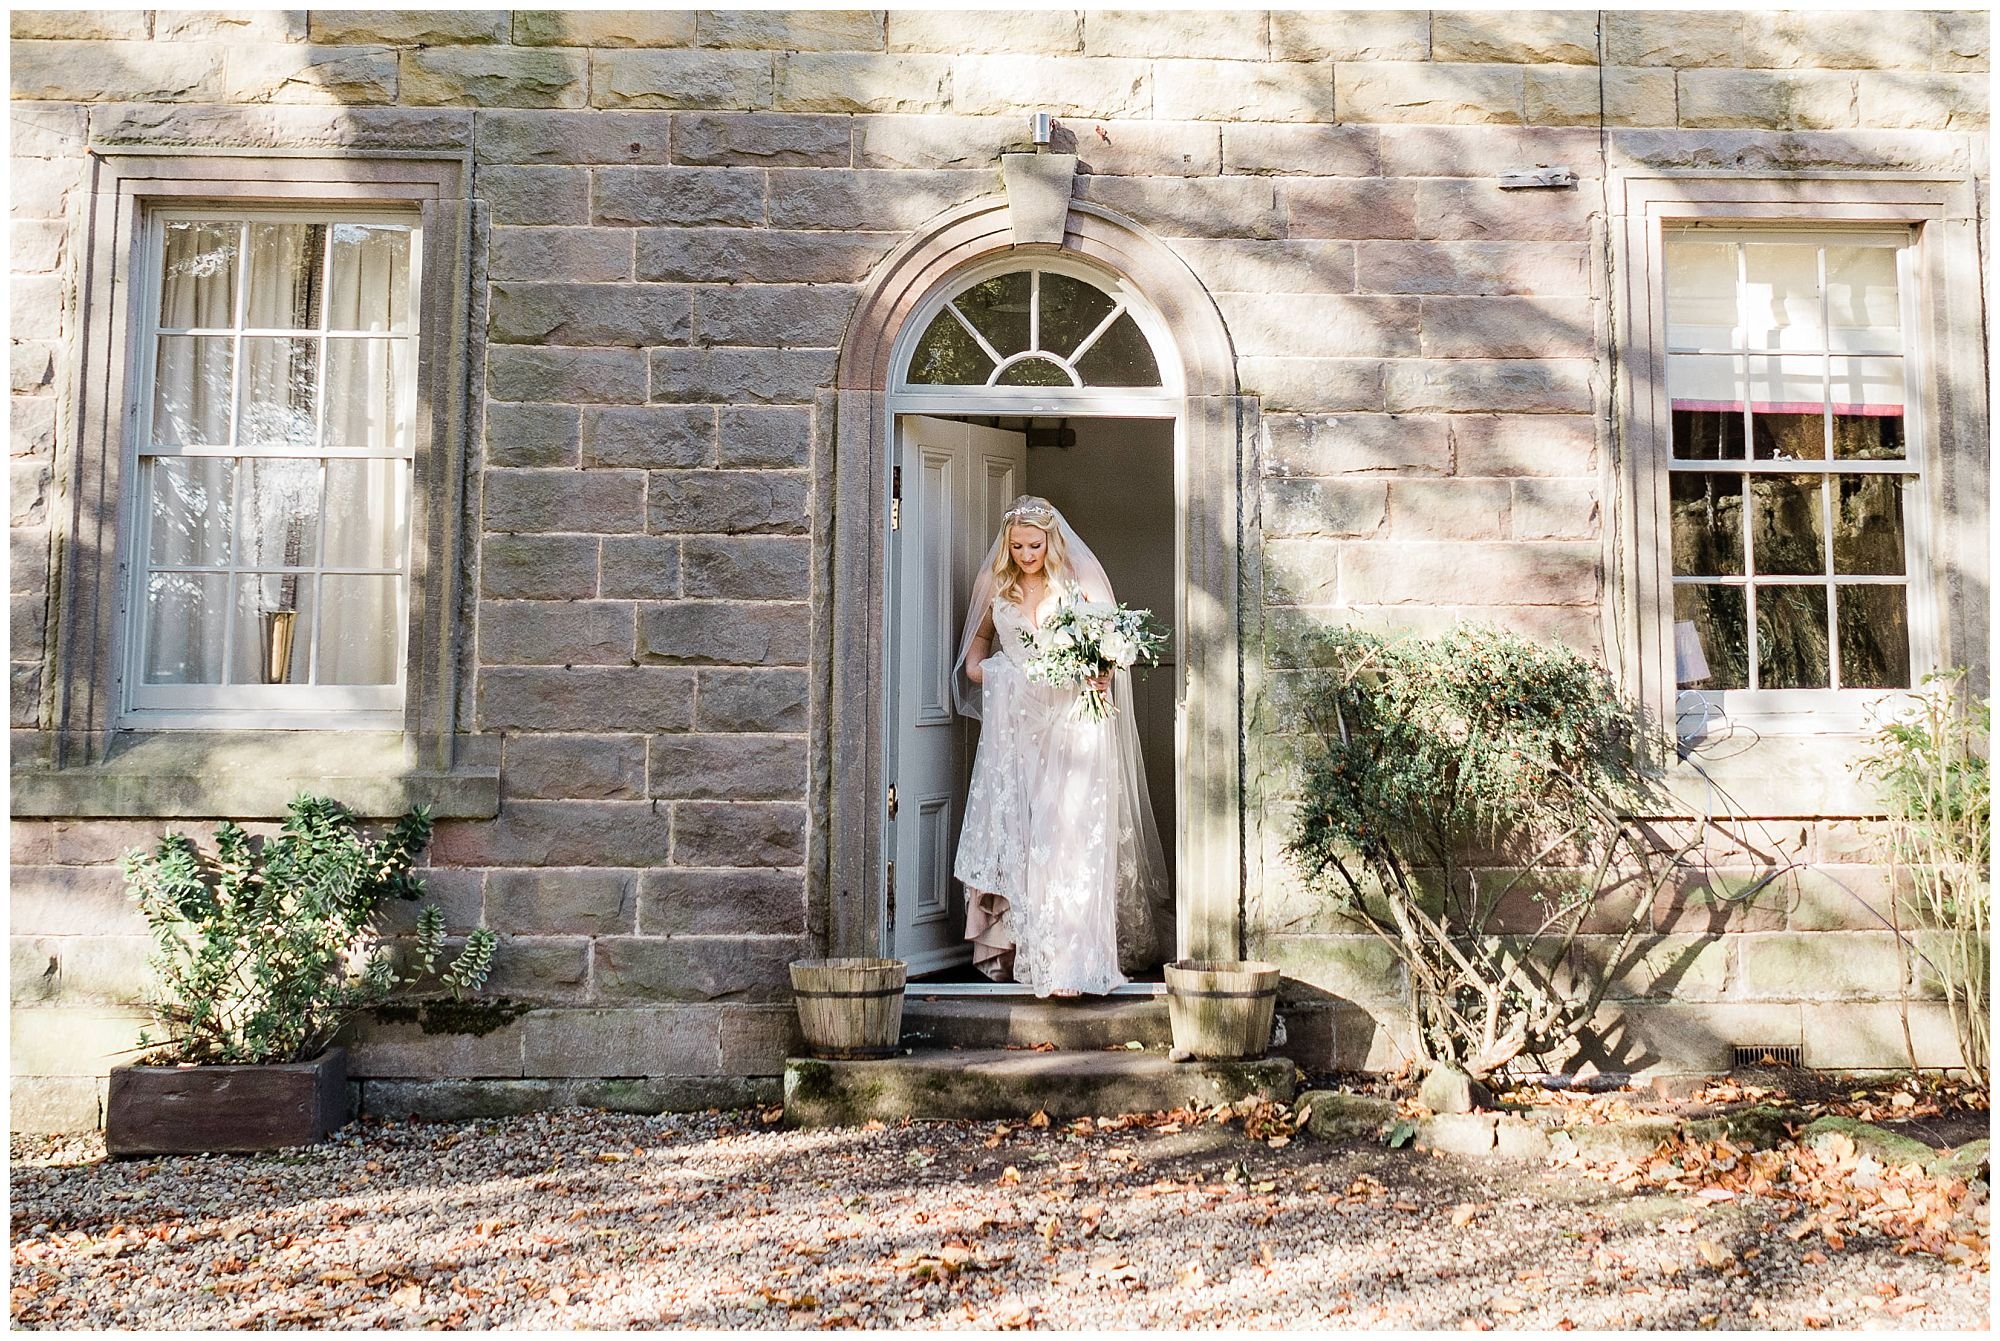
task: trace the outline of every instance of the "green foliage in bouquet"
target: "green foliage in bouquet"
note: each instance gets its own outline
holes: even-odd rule
[[[231,821],[216,828],[214,854],[204,854],[188,836],[169,832],[151,854],[135,850],[121,864],[127,883],[153,933],[159,991],[151,1009],[166,1035],[157,1040],[142,1032],[140,1045],[165,1049],[152,1060],[212,1064],[281,1063],[308,1060],[327,1047],[347,1020],[434,972],[444,945],[444,915],[433,905],[418,914],[413,974],[402,974],[373,926],[378,912],[390,898],[414,902],[423,892],[411,864],[430,838],[431,820],[421,806],[405,815],[380,837],[366,837],[343,808],[329,799],[301,795],[292,801],[280,835],[260,843]],[[454,995],[478,989],[490,970],[495,944],[491,931],[475,929],[439,979]]]
[[[1384,941],[1409,976],[1412,1031],[1425,1058],[1458,1063],[1477,1076],[1489,1074],[1519,1055],[1548,1053],[1581,1034],[1649,919],[1665,875],[1652,871],[1650,842],[1633,823],[1644,783],[1637,756],[1643,740],[1641,719],[1617,694],[1606,672],[1572,651],[1488,627],[1462,626],[1440,636],[1389,639],[1352,628],[1319,629],[1308,641],[1310,670],[1300,697],[1303,787],[1289,851],[1313,884],[1335,899],[1348,919]],[[1598,971],[1571,976],[1581,958],[1570,953],[1587,915],[1594,913]],[[1634,882],[1639,896],[1607,929],[1607,891]]]

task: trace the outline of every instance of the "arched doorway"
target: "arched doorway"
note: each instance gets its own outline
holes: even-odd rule
[[[909,845],[905,821],[940,825],[939,808],[912,810],[898,786],[897,693],[904,685],[893,656],[900,612],[888,603],[897,589],[896,468],[917,419],[994,428],[1026,422],[1152,423],[1170,455],[1172,583],[1162,615],[1176,630],[1176,663],[1169,690],[1173,811],[1161,826],[1178,878],[1176,953],[1227,958],[1241,952],[1241,675],[1237,644],[1237,582],[1244,405],[1235,393],[1233,359],[1214,303],[1177,255],[1138,226],[1094,206],[1072,202],[1062,247],[1014,246],[1005,201],[988,201],[953,211],[889,257],[864,291],[844,342],[832,411],[831,474],[819,487],[831,533],[822,570],[829,598],[817,606],[829,670],[815,692],[816,799],[814,873],[823,880],[829,953],[874,954],[892,946],[890,884],[913,874],[890,866]],[[947,851],[918,877],[935,890],[950,861]],[[994,526],[964,526],[983,552]]]
[[[895,433],[887,600],[889,609],[887,758],[890,792],[885,858],[885,948],[935,984],[990,986],[968,972],[962,888],[950,877],[976,733],[951,711],[947,679],[975,575],[1008,501],[1023,493],[1048,497],[1077,526],[1103,562],[1120,599],[1172,619],[1177,605],[1175,429],[1182,393],[1180,361],[1163,324],[1138,292],[1113,274],[1072,257],[1007,254],[960,270],[914,311],[898,338],[887,405]],[[1171,648],[1157,669],[1135,671],[1133,701],[1125,705],[1138,731],[1155,821],[1163,835],[1175,832],[1178,657]],[[1177,952],[1171,943],[1159,946],[1150,968]]]

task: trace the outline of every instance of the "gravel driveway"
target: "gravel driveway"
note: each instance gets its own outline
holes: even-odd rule
[[[931,1122],[877,1130],[781,1131],[753,1113],[647,1117],[569,1110],[471,1124],[357,1123],[326,1146],[269,1155],[105,1162],[97,1138],[15,1138],[12,1150],[12,1319],[17,1327],[185,1329],[317,1327],[1125,1329],[1256,1327],[1390,1328],[1981,1328],[1988,1322],[1989,1276],[1859,1233],[1839,1248],[1783,1232],[1793,1207],[1757,1196],[1718,1204],[1677,1194],[1628,1194],[1567,1169],[1461,1161],[1301,1135],[1277,1149],[1218,1122],[1088,1131]]]

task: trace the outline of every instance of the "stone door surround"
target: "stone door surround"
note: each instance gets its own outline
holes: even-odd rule
[[[1017,244],[1016,203],[1000,194],[948,211],[885,258],[867,284],[844,334],[833,395],[832,479],[819,486],[830,541],[822,559],[830,599],[816,603],[815,646],[826,652],[815,697],[812,843],[819,848],[812,866],[826,873],[826,950],[833,955],[874,954],[881,945],[886,775],[886,503],[894,413],[888,396],[898,335],[919,305],[964,268],[1002,256],[1068,255],[1108,270],[1140,290],[1165,322],[1184,368],[1179,440],[1184,491],[1179,503],[1184,583],[1175,617],[1185,635],[1177,826],[1179,947],[1191,957],[1234,958],[1242,953],[1241,673],[1238,594],[1244,428],[1255,412],[1237,392],[1233,352],[1217,306],[1184,261],[1165,243],[1131,220],[1090,203],[1069,200],[1060,243]],[[1036,172],[1031,190],[1046,192],[1050,174]]]

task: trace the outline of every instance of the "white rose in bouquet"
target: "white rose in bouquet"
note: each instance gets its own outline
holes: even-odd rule
[[[1092,721],[1102,721],[1114,710],[1106,693],[1093,682],[1115,670],[1128,668],[1142,658],[1155,665],[1169,637],[1166,629],[1147,611],[1095,602],[1063,601],[1038,630],[1021,635],[1032,654],[1024,670],[1031,681],[1052,686],[1079,685],[1077,710]]]

